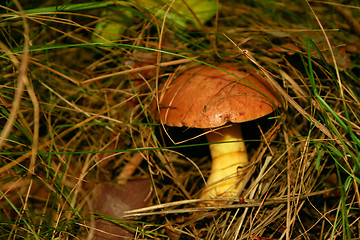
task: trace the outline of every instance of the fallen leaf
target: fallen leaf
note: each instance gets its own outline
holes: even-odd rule
[[[99,215],[105,215],[111,218],[123,220],[124,212],[131,210],[145,207],[149,205],[150,201],[148,197],[150,192],[150,181],[146,179],[129,180],[125,185],[121,186],[117,184],[109,182],[100,183],[95,189],[93,195],[93,204],[94,212]],[[132,239],[134,234],[128,229],[105,219],[105,217],[96,219],[95,224],[94,239]],[[126,221],[122,222],[126,225]]]

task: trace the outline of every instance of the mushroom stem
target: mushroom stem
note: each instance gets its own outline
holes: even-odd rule
[[[216,143],[209,145],[212,158],[212,164],[211,173],[207,181],[207,186],[201,195],[201,199],[211,200],[220,197],[236,197],[238,193],[238,189],[242,184],[242,180],[244,173],[244,169],[248,164],[248,158],[244,141],[243,140],[240,124],[233,124],[228,127],[220,129],[215,132],[211,132],[206,135],[209,143]],[[225,143],[218,143],[223,142]]]

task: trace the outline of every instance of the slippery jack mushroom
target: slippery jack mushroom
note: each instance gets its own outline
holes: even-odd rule
[[[202,128],[207,132],[206,136],[208,140],[212,159],[211,173],[207,181],[207,185],[201,195],[201,199],[208,200],[237,197],[238,190],[243,184],[242,180],[249,162],[244,141],[239,123],[253,120],[269,114],[281,105],[277,96],[269,84],[260,77],[238,70],[241,66],[231,63],[217,64],[218,69],[204,65],[187,70],[177,78],[167,87],[161,90],[159,103],[161,122],[169,126]],[[218,204],[224,204],[220,200]]]

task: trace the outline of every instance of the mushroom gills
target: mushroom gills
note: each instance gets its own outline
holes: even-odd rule
[[[224,198],[230,198],[238,196],[238,191],[242,184],[242,180],[245,173],[244,170],[248,163],[248,158],[244,141],[243,140],[240,124],[229,124],[222,128],[208,133],[206,136],[210,144],[209,146],[212,158],[212,164],[210,176],[207,181],[207,185],[201,195],[201,199],[211,200],[219,197]]]

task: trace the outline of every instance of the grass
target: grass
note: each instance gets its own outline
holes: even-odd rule
[[[0,79],[0,239],[91,239],[100,231],[114,231],[98,227],[99,220],[129,229],[131,238],[140,239],[360,239],[360,195],[359,191],[360,145],[360,96],[358,36],[354,21],[358,16],[359,4],[355,1],[350,5],[312,1],[260,1],[221,1],[222,7],[217,16],[198,29],[190,24],[184,29],[169,21],[164,21],[134,1],[115,2],[77,1],[51,1],[41,4],[31,1],[7,1],[0,5],[0,64],[2,71]],[[233,61],[252,69],[273,83],[283,102],[283,107],[269,117],[245,124],[244,133],[251,161],[246,187],[232,203],[227,205],[202,207],[198,199],[210,169],[208,146],[200,132],[192,129],[173,129],[159,124],[154,116],[153,102],[158,96],[159,87],[192,65]],[[111,182],[120,186],[135,179],[148,179],[152,188],[135,186],[133,192],[152,192],[146,197],[147,206],[135,207],[116,213],[118,217],[96,211],[93,207],[96,199],[95,189],[105,182]],[[113,19],[107,21],[121,28],[121,33],[110,33],[116,40],[93,43],[92,34],[103,35],[95,25],[102,20],[101,13],[109,4],[132,12],[132,25],[117,24]],[[125,199],[114,199],[120,206],[114,212],[129,203],[120,204]],[[163,130],[167,130],[173,141],[183,143],[174,145]]]

